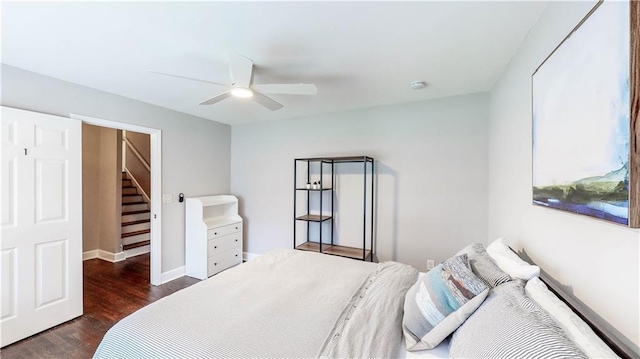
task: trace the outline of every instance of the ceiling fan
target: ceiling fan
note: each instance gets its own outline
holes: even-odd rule
[[[261,105],[273,111],[280,109],[284,106],[264,94],[308,95],[317,95],[317,88],[315,84],[253,84],[253,61],[245,56],[235,53],[230,53],[230,62],[229,66],[231,81],[231,85],[213,82],[209,81],[156,71],[146,70],[151,73],[217,85],[227,87],[227,91],[201,102],[200,105],[212,105],[233,96],[243,98],[249,98]]]

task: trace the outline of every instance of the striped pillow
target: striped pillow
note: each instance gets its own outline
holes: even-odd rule
[[[484,281],[475,275],[468,264],[467,255],[463,254],[449,259],[432,269],[412,286],[405,297],[403,327],[407,350],[412,351],[430,349],[436,346],[464,322],[482,303],[488,293],[489,288]]]
[[[547,313],[525,295],[524,290],[524,281],[516,280],[504,284],[492,289],[484,304],[462,325],[455,332],[449,344],[450,358],[493,358],[544,359],[586,358],[585,354],[575,346],[558,325]]]

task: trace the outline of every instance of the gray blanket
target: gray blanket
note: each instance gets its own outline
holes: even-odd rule
[[[233,357],[290,358],[333,357],[393,357],[401,340],[402,305],[405,293],[417,278],[416,270],[408,266],[392,262],[377,264],[294,250],[278,250],[226,271],[162,299],[125,318],[109,330],[95,353],[95,358],[229,358]]]

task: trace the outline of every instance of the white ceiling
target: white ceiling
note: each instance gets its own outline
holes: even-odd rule
[[[42,3],[4,2],[2,6],[2,63],[201,117],[233,125],[244,123],[296,117],[343,110],[406,102],[489,90],[502,72],[547,2],[181,2],[56,2]],[[198,106],[200,102],[223,91],[219,86],[146,73],[149,69],[225,83],[230,82],[226,60],[231,49],[255,60],[254,83],[315,83],[319,87],[317,96],[271,95],[285,107],[274,113],[245,99],[231,98],[213,106]],[[429,86],[416,92],[408,87],[413,80],[425,80]]]

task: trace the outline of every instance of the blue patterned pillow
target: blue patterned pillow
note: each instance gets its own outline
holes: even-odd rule
[[[435,347],[450,334],[456,330],[483,302],[489,292],[489,288],[485,282],[474,274],[469,265],[467,255],[463,254],[449,259],[435,267],[413,285],[406,294],[404,307],[403,328],[407,350],[412,351],[430,349]]]

